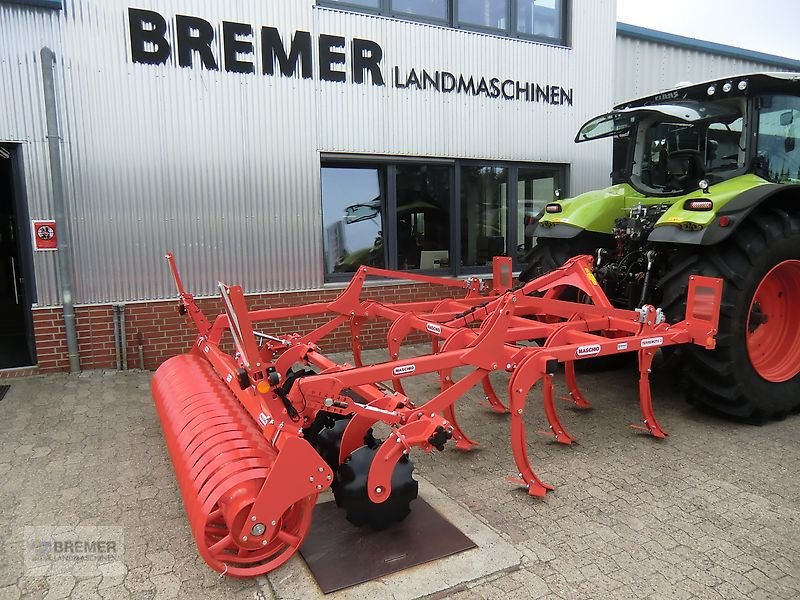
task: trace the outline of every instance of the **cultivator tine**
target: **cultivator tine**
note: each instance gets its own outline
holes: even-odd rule
[[[576,407],[580,409],[588,409],[592,407],[590,403],[585,398],[578,386],[577,382],[575,366],[575,361],[567,361],[564,363],[565,371],[565,378],[569,396],[560,398],[571,403]]]
[[[652,364],[655,354],[655,350],[651,348],[640,350],[639,355],[639,392],[643,426],[645,427],[635,426],[635,428],[646,430],[655,437],[662,439],[666,438],[668,435],[661,427],[657,421],[652,406],[651,386],[649,379]]]
[[[590,407],[577,385],[575,361],[636,351],[639,356],[639,396],[645,430],[659,438],[667,437],[653,413],[649,374],[657,347],[691,342],[713,349],[722,290],[720,281],[696,276],[691,280],[686,321],[667,326],[653,306],[631,311],[614,308],[591,274],[592,257],[576,257],[554,272],[512,289],[509,258],[495,264],[496,280],[490,293],[479,279],[464,281],[360,267],[345,290],[332,302],[249,311],[241,287],[219,284],[225,311],[210,324],[183,286],[173,256],[167,255],[184,312],[192,318],[200,333],[190,352],[165,361],[152,379],[153,397],[199,553],[214,570],[237,577],[261,576],[286,562],[305,540],[317,495],[330,487],[350,522],[382,528],[407,516],[418,489],[409,457],[413,448],[443,451],[450,442],[460,451],[477,446],[456,420],[456,402],[480,383],[491,410],[511,415],[511,447],[520,482],[531,496],[543,497],[554,488],[537,477],[529,462],[525,421],[527,396],[540,380],[550,437],[567,446],[574,441],[557,415],[553,378],[559,364],[563,364],[571,402],[578,408]],[[461,289],[462,298],[392,304],[361,299],[367,276],[391,277]],[[388,322],[388,361],[368,365],[363,356],[364,330],[378,319]],[[317,345],[346,323],[350,329],[354,366],[327,358]],[[440,391],[417,406],[404,389],[403,379],[426,374],[439,374]],[[310,332],[286,335],[254,330],[256,324],[311,317],[320,320]],[[401,345],[417,332],[431,337],[431,353],[400,359]],[[490,373],[509,372],[508,408],[493,388]],[[557,299],[566,288],[577,288],[591,303],[570,302]],[[235,353],[229,354],[221,345],[226,328],[233,338]],[[385,440],[376,439],[374,427],[380,423],[391,431]],[[528,346],[528,340],[545,340],[542,346]]]
[[[487,374],[487,377],[483,379],[482,384],[485,395],[485,400],[493,411],[502,414],[506,414],[510,411],[508,407],[500,401]]]
[[[463,430],[459,424],[456,417],[454,404],[449,404],[444,410],[444,417],[449,421],[452,432],[452,439],[455,440],[457,449],[465,451],[469,451],[480,444],[479,443],[471,439]]]
[[[546,374],[542,379],[543,395],[543,399],[546,417],[549,425],[550,430],[556,442],[567,445],[571,445],[575,440],[566,430],[560,421],[555,408],[553,378],[553,374]]]
[[[508,384],[512,425],[511,423],[511,440],[512,452],[518,471],[518,478],[510,480],[526,487],[529,495],[543,497],[550,491],[555,490],[554,486],[544,482],[538,477],[531,467],[527,451],[526,429],[524,421],[525,407],[525,400],[530,390],[545,374],[542,369],[539,357],[532,354],[522,360]]]

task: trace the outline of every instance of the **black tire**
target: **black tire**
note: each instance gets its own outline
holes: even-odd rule
[[[780,207],[760,208],[726,240],[717,246],[688,250],[678,255],[672,269],[664,276],[660,284],[663,294],[662,305],[669,320],[675,322],[684,318],[689,275],[697,274],[723,278],[725,282],[716,350],[707,351],[696,345],[682,346],[682,354],[689,402],[734,419],[755,423],[784,418],[788,413],[800,410],[800,374],[782,383],[769,382],[758,374],[751,363],[746,346],[746,331],[751,303],[759,283],[772,268],[785,260],[800,259],[800,213],[791,214]]]
[[[346,519],[357,526],[369,525],[373,530],[383,530],[393,523],[401,521],[410,514],[410,504],[418,495],[418,482],[412,476],[414,465],[407,456],[403,456],[398,462],[392,475],[392,490],[389,498],[379,504],[373,503],[369,498],[367,488],[369,469],[380,445],[380,441],[373,438],[372,442],[354,451],[339,467],[336,474],[333,490],[337,506],[346,510]]]
[[[526,282],[548,273],[561,266],[569,259],[575,256],[586,254],[593,255],[597,248],[608,243],[610,236],[604,236],[588,232],[584,232],[573,238],[566,239],[554,238],[537,238],[537,243],[526,256],[524,260],[527,264],[518,277],[521,282]]]

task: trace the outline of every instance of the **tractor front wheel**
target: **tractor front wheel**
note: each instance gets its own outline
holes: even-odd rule
[[[800,409],[800,297],[800,216],[775,207],[756,212],[720,245],[685,254],[662,281],[663,305],[671,321],[679,321],[684,317],[687,282],[691,274],[714,276],[725,280],[716,350],[710,351],[691,345],[685,348],[688,401],[731,417],[757,423],[785,417],[789,413]]]

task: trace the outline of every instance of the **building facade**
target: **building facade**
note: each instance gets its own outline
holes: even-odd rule
[[[60,308],[67,293],[75,307],[81,365],[85,368],[114,366],[114,305],[124,305],[127,362],[137,367],[139,345],[147,368],[186,345],[174,304],[175,292],[162,256],[171,249],[176,254],[188,288],[198,296],[215,296],[217,280],[241,283],[257,303],[270,304],[334,294],[355,262],[456,276],[487,271],[491,254],[507,253],[519,260],[527,244],[526,223],[557,190],[581,191],[605,182],[608,169],[603,151],[573,146],[571,132],[613,100],[607,77],[613,61],[615,16],[614,1],[416,0],[185,2],[174,0],[71,0],[0,4],[2,102],[0,137],[5,152],[18,251],[15,283],[22,305],[32,305],[28,359],[44,369],[67,367]],[[54,220],[61,253],[68,253],[72,284],[65,290],[57,252],[30,252],[32,219]],[[54,72],[51,93],[59,130],[48,131],[46,70]],[[57,138],[62,184],[55,184],[51,140]],[[58,201],[55,186],[63,185],[64,216],[56,219]]]
[[[191,344],[192,334],[176,311],[175,290],[163,259],[165,252],[174,251],[188,289],[213,313],[218,280],[242,284],[254,308],[333,299],[358,263],[456,277],[489,273],[492,255],[509,254],[519,270],[532,243],[532,220],[557,191],[572,195],[609,183],[611,144],[573,144],[574,133],[587,119],[608,109],[620,95],[640,95],[696,76],[661,68],[657,79],[638,53],[648,52],[648,62],[676,49],[663,39],[615,25],[615,0],[244,0],[234,3],[168,0],[8,0],[0,3],[0,327],[0,368],[36,366],[43,371],[75,368],[152,367]],[[438,290],[424,285],[390,284],[368,289],[368,294],[400,300],[428,298]],[[309,327],[311,323],[277,323],[278,333]],[[75,345],[69,345],[65,314],[75,325]],[[374,329],[364,343],[379,342],[383,332]],[[344,331],[334,335],[335,348],[348,342]]]
[[[662,32],[618,22],[617,27],[614,86],[614,99],[615,103],[648,95],[654,92],[674,87],[677,83],[698,82],[753,72],[800,72],[800,61],[692,38]]]

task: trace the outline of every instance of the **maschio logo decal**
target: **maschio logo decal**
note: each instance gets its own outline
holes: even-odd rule
[[[442,333],[442,329],[440,325],[428,323],[426,326],[427,331],[428,331],[434,334],[439,335]]]
[[[396,376],[406,375],[412,373],[416,370],[416,366],[413,364],[409,364],[411,365],[407,365],[399,367],[395,367],[393,370],[393,374]]]
[[[579,357],[592,356],[601,353],[601,346],[598,344],[596,344],[578,347],[576,351],[576,356]]]
[[[663,337],[658,337],[654,338],[649,338],[641,340],[641,348],[660,346],[663,344]]]

